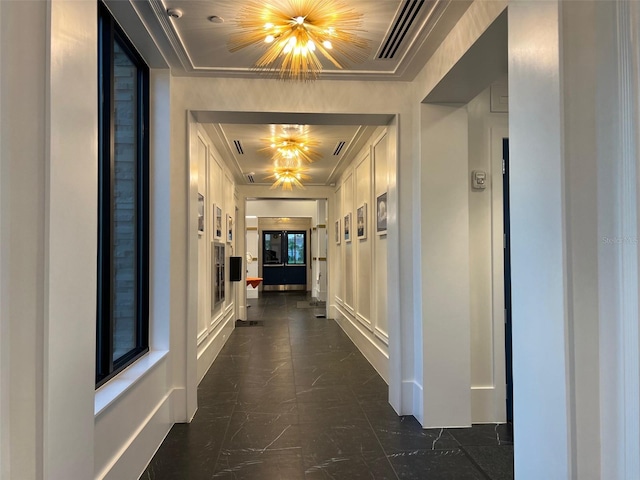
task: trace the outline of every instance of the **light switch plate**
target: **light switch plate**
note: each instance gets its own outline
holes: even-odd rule
[[[475,189],[485,189],[487,181],[487,175],[485,171],[474,170],[472,173],[472,187]]]

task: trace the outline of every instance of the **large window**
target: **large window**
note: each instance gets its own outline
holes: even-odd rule
[[[98,79],[99,91],[98,266],[96,378],[96,386],[100,385],[148,351],[148,240],[148,165],[149,69],[112,17],[104,5],[100,4],[98,23]]]

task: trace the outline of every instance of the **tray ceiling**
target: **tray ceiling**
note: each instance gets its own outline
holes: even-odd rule
[[[389,118],[369,118],[360,115],[350,118],[313,114],[271,114],[266,117],[229,113],[222,116],[213,112],[199,112],[198,118],[213,141],[216,148],[232,167],[236,181],[240,184],[271,184],[267,178],[272,163],[270,153],[264,150],[266,138],[285,125],[300,125],[318,142],[321,159],[307,166],[310,179],[305,185],[332,185],[364,145],[377,126],[387,124]],[[368,40],[370,47],[368,58],[362,63],[350,65],[348,69],[342,70],[324,62],[320,79],[383,81],[411,81],[437,49],[443,40],[470,5],[472,1],[460,0],[343,0],[352,8],[363,15],[361,36]],[[260,78],[261,74],[252,68],[263,51],[258,47],[248,47],[232,54],[228,47],[229,36],[237,30],[236,20],[245,0],[131,0],[140,23],[153,39],[165,62],[175,76],[194,76]],[[124,8],[119,0],[105,0],[114,13]],[[135,24],[131,16],[121,15],[120,19],[128,29]],[[167,12],[171,9],[180,9],[181,18],[173,18]],[[217,17],[217,22],[210,21],[210,17]],[[340,142],[345,142],[337,153]]]

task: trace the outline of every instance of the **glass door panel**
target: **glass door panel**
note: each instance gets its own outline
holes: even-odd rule
[[[282,254],[282,232],[264,232],[264,248],[263,265],[283,265]]]
[[[286,263],[289,265],[305,265],[305,232],[287,232],[287,259]]]

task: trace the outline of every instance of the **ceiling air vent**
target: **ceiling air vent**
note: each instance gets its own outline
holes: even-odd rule
[[[244,153],[243,148],[240,141],[238,140],[234,140],[234,145],[238,153],[238,154],[243,155]]]
[[[418,14],[421,10],[425,3],[425,0],[405,0],[402,7],[399,12],[388,35],[384,40],[378,55],[378,59],[393,59],[404,39],[407,33],[412,26]]]
[[[249,183],[255,183],[254,175],[253,171],[252,173],[248,173],[246,176]]]
[[[345,145],[345,141],[340,141],[336,146],[335,151],[334,149],[333,155],[336,156],[340,155],[340,154],[342,150]]]

